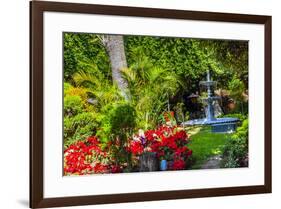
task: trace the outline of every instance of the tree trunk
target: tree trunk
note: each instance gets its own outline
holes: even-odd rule
[[[122,75],[121,70],[125,68],[127,68],[127,63],[125,53],[124,45],[123,36],[119,35],[104,35],[102,39],[105,47],[110,59],[112,75],[113,82],[115,82],[120,90],[125,99],[128,99],[128,95],[127,88],[128,86],[127,81],[122,78]]]

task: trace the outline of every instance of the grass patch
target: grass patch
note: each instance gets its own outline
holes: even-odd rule
[[[206,160],[212,156],[221,154],[222,150],[224,146],[231,136],[231,134],[223,133],[212,133],[210,129],[210,127],[196,127],[189,130],[187,131],[190,135],[191,141],[189,145],[190,149],[192,149],[193,152],[191,161],[192,165],[191,164],[191,169],[199,169]]]

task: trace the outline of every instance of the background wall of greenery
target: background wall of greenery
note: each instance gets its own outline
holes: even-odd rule
[[[136,123],[135,127],[144,129],[155,128],[161,119],[162,111],[173,110],[183,113],[183,118],[188,118],[188,112],[192,111],[186,102],[188,96],[192,93],[197,93],[200,89],[199,82],[206,79],[206,71],[211,69],[213,79],[217,81],[217,88],[230,91],[230,96],[238,103],[237,107],[233,112],[241,112],[240,103],[247,112],[241,93],[247,92],[248,84],[248,41],[204,40],[181,38],[133,36],[124,36],[124,43],[128,69],[124,69],[123,76],[128,83],[130,94],[129,107],[134,107],[135,111]],[[110,117],[106,114],[114,114],[108,110],[109,106],[117,106],[125,102],[117,87],[112,81],[110,61],[99,35],[92,34],[64,33],[64,80],[65,84],[64,95],[64,131],[65,147],[77,140],[93,134],[99,133],[102,138],[109,138],[105,133],[101,134],[101,127],[105,126],[103,119]]]

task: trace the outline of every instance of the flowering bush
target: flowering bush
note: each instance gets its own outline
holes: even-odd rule
[[[187,159],[192,153],[192,152],[187,146],[189,139],[186,133],[183,128],[175,126],[172,127],[168,126],[162,126],[155,130],[148,130],[144,132],[140,130],[138,134],[133,136],[133,140],[131,140],[127,148],[132,154],[137,156],[141,154],[146,151],[155,152],[160,160],[163,159],[170,161],[173,161],[172,167],[168,169],[176,170],[183,169],[186,167],[185,163]]]
[[[82,175],[94,173],[114,173],[121,172],[122,168],[119,166],[114,164],[114,162],[109,153],[102,150],[100,141],[95,137],[90,137],[84,142],[78,142],[69,146],[64,152],[64,175]]]
[[[168,126],[162,126],[155,130],[149,130],[145,131],[139,130],[138,134],[133,135],[133,139],[129,139],[127,144],[125,146],[126,151],[131,160],[134,165],[138,165],[139,156],[145,152],[155,152],[159,160],[164,159],[172,162],[169,168],[171,170],[178,170],[185,169],[187,159],[193,153],[187,146],[189,139],[183,128],[175,126],[172,127]],[[82,175],[96,173],[119,173],[130,167],[129,163],[122,163],[115,157],[119,157],[116,154],[121,147],[117,140],[111,141],[107,144],[101,143],[97,137],[93,136],[88,138],[83,142],[78,142],[71,145],[64,151],[64,175]]]

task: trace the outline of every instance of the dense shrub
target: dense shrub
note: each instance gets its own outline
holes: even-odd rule
[[[78,114],[82,112],[83,107],[83,103],[81,97],[77,96],[65,96],[64,99],[64,115],[67,116],[73,116]]]
[[[115,104],[110,104],[106,106],[102,109],[102,113],[100,117],[99,116],[100,125],[101,123],[100,129],[97,134],[102,140],[107,141],[111,139],[115,139],[117,136],[122,137],[124,134],[131,133],[133,129],[134,129],[136,124],[135,120],[136,114],[135,110],[130,104],[124,103],[117,103]]]
[[[131,154],[127,152],[125,148],[125,144],[127,143],[128,139],[133,133],[136,124],[135,117],[136,119],[136,114],[135,110],[130,104],[126,103],[116,103],[107,105],[103,108],[99,118],[98,119],[100,123],[99,130],[97,131],[97,135],[100,139],[103,144],[106,145],[109,143],[113,146],[109,148],[114,158],[118,164],[125,163],[130,167],[131,163],[130,162]]]
[[[93,111],[88,111],[90,105],[87,101],[87,93],[86,89],[79,87],[74,87],[68,83],[64,83],[64,145],[66,148],[70,145],[78,141],[81,141],[90,136],[94,134],[98,125],[97,120],[97,114]]]
[[[82,33],[84,34],[74,33],[63,33],[64,42],[63,40],[64,46],[64,81],[71,81],[73,75],[80,70],[82,70],[86,72],[95,69],[101,71],[105,74],[109,74],[108,73],[110,69],[110,65],[109,60],[107,54],[98,37],[99,36],[94,34],[90,34]]]
[[[75,142],[80,141],[92,135],[96,131],[95,127],[97,127],[97,123],[96,118],[94,114],[89,112],[84,112],[76,115],[72,117],[64,117],[64,143],[65,147],[67,147],[71,144]]]
[[[240,167],[247,167],[248,165],[248,119],[245,119],[240,127],[237,128],[237,132],[231,137],[225,146],[223,152],[223,157],[222,166],[225,167],[231,168]]]

